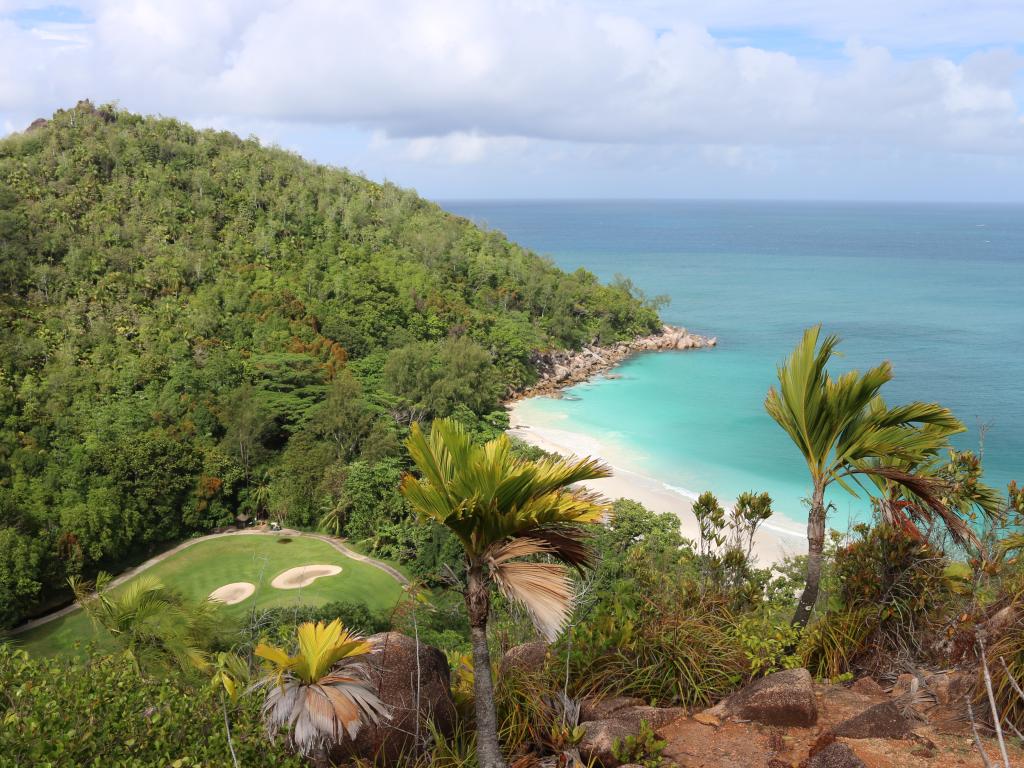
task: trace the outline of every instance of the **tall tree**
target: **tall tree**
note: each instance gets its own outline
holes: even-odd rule
[[[851,371],[833,380],[826,368],[840,339],[834,335],[825,336],[819,347],[820,325],[809,328],[784,365],[778,369],[779,389],[770,388],[764,407],[797,445],[811,473],[812,489],[808,519],[808,562],[805,586],[793,619],[794,626],[806,626],[818,597],[827,510],[824,493],[833,482],[855,494],[851,482],[859,476],[879,476],[913,494],[921,503],[944,519],[952,515],[942,499],[943,482],[935,477],[916,473],[912,470],[948,445],[948,437],[965,429],[949,410],[937,404],[917,402],[889,408],[880,395],[881,388],[893,377],[889,361],[865,372]],[[892,465],[896,461],[905,462],[910,469]]]
[[[540,632],[550,640],[556,637],[566,622],[574,596],[574,586],[566,566],[582,569],[592,566],[592,556],[582,524],[599,522],[609,508],[600,495],[574,484],[611,475],[608,467],[594,460],[554,458],[532,461],[512,456],[509,439],[503,435],[482,445],[475,445],[460,422],[449,419],[434,420],[429,437],[414,423],[406,446],[422,478],[406,475],[400,488],[422,520],[437,522],[449,528],[463,545],[466,561],[465,601],[471,627],[477,731],[477,752],[480,768],[500,768],[505,765],[498,742],[493,685],[487,635],[491,591],[495,586],[505,597],[524,606]]]

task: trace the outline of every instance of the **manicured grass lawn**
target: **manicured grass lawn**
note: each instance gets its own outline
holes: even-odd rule
[[[295,605],[301,603],[317,605],[339,600],[363,603],[376,612],[391,610],[401,594],[401,587],[391,576],[369,565],[349,559],[322,540],[298,536],[285,543],[282,537],[258,535],[236,535],[196,543],[146,571],[192,600],[204,600],[213,590],[228,583],[246,581],[256,584],[255,594],[240,603],[221,608],[227,617],[241,618],[253,609]],[[84,613],[78,611],[13,638],[16,644],[34,654],[49,655],[74,651],[76,642],[83,644],[91,640],[100,640]],[[280,573],[294,567],[313,564],[332,564],[342,567],[341,574],[320,578],[304,588],[284,590],[271,587],[270,582]]]

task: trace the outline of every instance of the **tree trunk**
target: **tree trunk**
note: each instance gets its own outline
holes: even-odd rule
[[[470,625],[474,674],[475,709],[477,732],[477,755],[480,768],[506,768],[498,741],[494,693],[487,636],[487,624],[489,609],[488,587],[480,564],[471,564],[468,570],[468,580],[466,602]]]
[[[329,749],[325,746],[318,746],[313,751],[311,755],[311,759],[315,768],[330,768],[331,764],[329,753]]]
[[[824,486],[816,483],[809,512],[807,533],[808,537],[808,560],[805,586],[792,621],[792,626],[802,629],[807,625],[819,594],[825,527],[826,510],[824,500]]]

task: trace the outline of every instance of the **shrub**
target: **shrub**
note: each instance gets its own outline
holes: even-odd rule
[[[809,669],[820,677],[831,678],[847,672],[854,666],[883,676],[919,662],[930,654],[953,604],[961,598],[956,594],[959,589],[947,573],[948,559],[927,543],[907,536],[904,532],[885,524],[855,525],[853,538],[836,548],[829,581],[831,585],[825,612],[808,630],[801,644],[801,653]]]
[[[571,673],[570,678],[580,695],[613,696],[634,696],[664,705],[704,706],[727,694],[745,678],[748,666],[741,644],[725,626],[713,623],[699,614],[686,615],[643,616],[637,621],[626,611],[616,612],[614,605],[610,611],[602,611],[573,630],[567,646]]]
[[[0,766],[68,765],[137,768],[152,766],[231,766],[221,700],[209,687],[192,687],[181,675],[167,678],[141,678],[129,660],[122,656],[92,656],[86,660],[61,658],[32,658],[25,652],[0,644],[0,689],[6,693],[0,704]],[[254,767],[299,768],[303,762],[286,751],[282,742],[268,742],[258,715],[259,703],[255,697],[242,697],[230,712],[233,745],[241,765]]]
[[[647,721],[641,721],[638,735],[630,735],[623,739],[614,739],[612,751],[614,757],[623,764],[633,764],[643,766],[643,768],[659,768],[665,764],[665,759],[662,754],[667,745],[666,741],[657,739],[652,728]]]

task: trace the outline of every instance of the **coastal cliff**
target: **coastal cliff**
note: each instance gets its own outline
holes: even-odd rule
[[[643,352],[684,350],[708,348],[716,346],[718,337],[706,337],[691,333],[684,328],[664,325],[658,333],[636,337],[631,340],[604,346],[598,345],[586,346],[579,350],[556,350],[536,353],[533,359],[539,377],[536,383],[512,393],[508,399],[509,402],[538,395],[553,395],[566,388],[609,370],[636,353]]]

